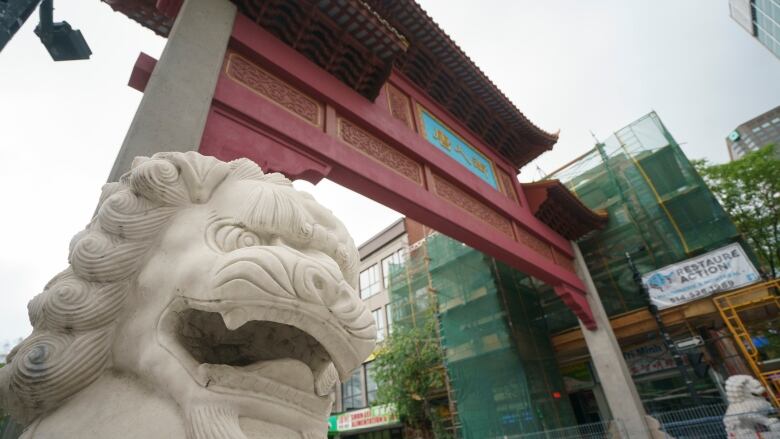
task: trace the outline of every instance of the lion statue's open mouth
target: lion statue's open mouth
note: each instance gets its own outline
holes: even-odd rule
[[[87,228],[72,239],[68,268],[54,278],[28,306],[33,333],[10,353],[8,366],[0,369],[0,401],[18,421],[30,425],[25,434],[30,437],[324,438],[331,405],[330,391],[340,378],[346,378],[373,350],[376,333],[373,320],[356,293],[358,255],[355,246],[342,224],[308,195],[295,190],[287,179],[278,174],[263,174],[257,166],[245,159],[227,163],[193,153],[163,153],[137,160],[121,182],[105,185],[98,212]],[[100,412],[104,423],[91,424],[85,413]],[[131,410],[131,419],[144,418],[148,423],[122,423]]]
[[[367,345],[373,342],[374,328],[362,321],[363,327],[342,324],[358,320],[366,311],[354,301],[354,291],[343,279],[336,265],[326,268],[315,259],[295,250],[277,246],[236,250],[214,271],[212,289],[214,298],[179,297],[167,308],[159,325],[161,343],[182,362],[195,380],[215,392],[256,394],[279,399],[279,404],[290,403],[316,417],[330,407],[331,402],[327,397],[340,376],[346,376],[366,353],[349,341],[356,338]]]

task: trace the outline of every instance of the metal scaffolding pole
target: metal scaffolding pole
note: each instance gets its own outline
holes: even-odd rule
[[[685,383],[687,389],[695,406],[699,406],[701,402],[699,395],[689,374],[686,366],[677,348],[666,329],[659,312],[658,308],[652,301],[648,290],[642,281],[642,276],[636,267],[630,253],[626,251],[625,255],[630,269],[633,275],[633,279],[647,303],[648,309],[655,320],[666,348],[673,358],[676,366]]]

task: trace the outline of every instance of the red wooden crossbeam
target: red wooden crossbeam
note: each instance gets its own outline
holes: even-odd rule
[[[215,92],[200,149],[201,153],[228,160],[246,156],[266,169],[315,183],[325,177],[400,212],[417,221],[469,245],[553,286],[554,290],[588,328],[595,329],[596,325],[585,297],[585,286],[574,271],[573,251],[570,242],[533,216],[510,163],[483,145],[478,138],[408,81],[396,74],[391,75],[392,98],[386,86],[374,102],[368,100],[239,13]],[[505,175],[498,191],[432,145],[418,133],[420,121],[415,110],[419,104],[425,108],[491,160],[499,174]],[[148,56],[142,54],[134,69],[130,85],[142,90],[153,68]]]

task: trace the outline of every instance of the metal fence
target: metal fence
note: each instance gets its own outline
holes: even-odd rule
[[[660,424],[661,431],[669,438],[673,438],[682,439],[686,438],[707,439],[718,439],[727,437],[723,421],[727,406],[724,404],[709,405],[651,414]]]
[[[725,415],[727,406],[723,404],[716,404],[672,411],[653,413],[652,417],[660,423],[659,430],[653,437],[657,439],[661,438],[676,439],[771,439],[780,438],[780,433],[774,432],[760,432],[738,437],[728,435],[725,430],[724,419],[730,418]],[[618,421],[606,421],[547,431],[510,436],[506,436],[501,439],[618,439],[628,437],[622,424]],[[759,415],[773,417],[777,417],[777,412],[764,412],[762,413],[751,413],[746,415]]]
[[[656,413],[652,415],[661,425],[661,432],[665,434],[667,438],[684,439],[771,439],[780,438],[780,432],[765,432],[748,433],[738,437],[726,433],[724,421],[730,418],[758,416],[767,417],[778,417],[777,411],[772,410],[768,411],[725,416],[727,405],[717,404],[666,412]]]
[[[528,433],[519,435],[507,436],[501,439],[619,439],[625,436],[622,423],[618,420],[613,420],[579,425],[571,427],[542,431],[544,432]]]

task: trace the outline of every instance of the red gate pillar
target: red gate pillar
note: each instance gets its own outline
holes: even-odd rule
[[[436,148],[412,124],[401,121],[387,107],[387,97],[369,100],[244,15],[238,15],[215,89],[201,94],[212,101],[204,131],[199,120],[190,120],[189,134],[202,133],[198,151],[227,161],[241,157],[253,160],[266,170],[283,172],[292,179],[301,178],[314,182],[326,177],[423,223],[552,286],[568,307],[591,329],[596,327],[585,296],[586,287],[574,271],[572,244],[530,212],[522,190],[511,176],[514,165],[483,145],[480,153],[491,158],[504,180],[499,189],[490,185]],[[415,108],[411,103],[430,109],[457,132],[472,137],[460,124],[403,77],[391,75],[385,85],[404,89],[410,101],[408,110]],[[176,134],[145,140],[150,147],[179,145],[193,150],[190,136],[178,143]],[[136,66],[136,73],[143,77],[152,60],[142,60]],[[149,85],[141,81],[135,87],[149,95]],[[175,106],[177,111],[189,112],[186,101]],[[468,142],[480,146],[482,141],[475,136]],[[203,101],[192,99],[199,112]]]

